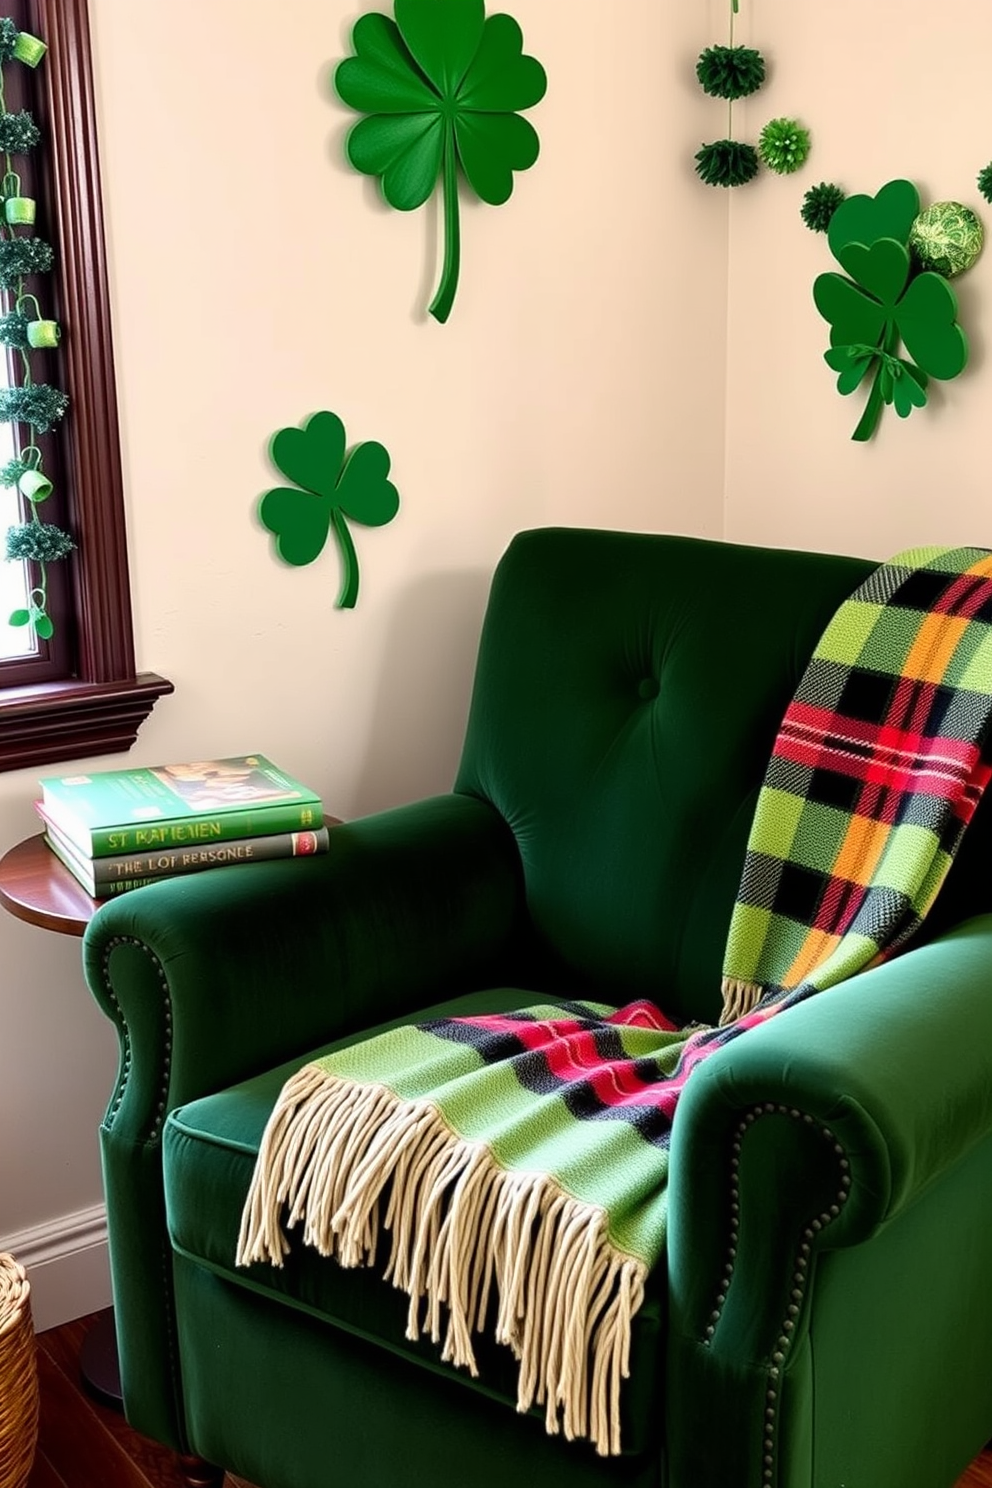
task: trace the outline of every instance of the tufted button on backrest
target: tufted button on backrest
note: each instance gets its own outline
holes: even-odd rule
[[[486,798],[504,816],[517,838],[537,954],[549,986],[610,1002],[649,996],[675,1018],[712,1020],[719,1010],[723,952],[754,808],[779,723],[812,651],[832,614],[875,565],[867,560],[663,536],[574,529],[539,529],[518,535],[497,568],[484,626],[468,728],[456,789]]]

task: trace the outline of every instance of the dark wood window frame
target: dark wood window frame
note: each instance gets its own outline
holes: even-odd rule
[[[4,686],[0,670],[0,771],[45,764],[60,760],[127,750],[158,697],[173,690],[173,683],[153,673],[136,673],[127,555],[120,439],[112,347],[110,303],[98,156],[87,0],[26,0],[27,29],[46,42],[49,49],[39,69],[38,119],[50,182],[45,197],[57,257],[53,277],[58,313],[66,332],[58,355],[71,407],[59,436],[68,525],[79,544],[68,565],[75,629],[71,673],[58,679],[25,686]]]

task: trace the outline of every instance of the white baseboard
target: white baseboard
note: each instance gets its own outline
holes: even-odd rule
[[[110,1305],[111,1295],[105,1207],[101,1204],[8,1236],[0,1236],[0,1252],[9,1252],[25,1269],[31,1289],[30,1301],[35,1332],[41,1332]]]

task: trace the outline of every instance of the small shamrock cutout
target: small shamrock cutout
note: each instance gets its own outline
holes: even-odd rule
[[[341,608],[353,608],[358,597],[359,569],[357,556],[346,518],[370,526],[386,525],[397,514],[400,496],[388,478],[391,460],[384,446],[372,440],[359,444],[346,456],[345,429],[336,414],[325,411],[314,414],[302,428],[284,428],[274,435],[270,448],[272,461],[296,486],[270,489],[261,499],[259,511],[263,525],[275,535],[277,551],[284,561],[294,565],[310,564],[320,555],[332,526],[339,545],[344,572],[343,586],[337,602]]]
[[[352,165],[362,173],[381,177],[382,193],[391,206],[408,211],[424,204],[442,179],[445,243],[442,279],[428,311],[441,323],[449,316],[457,287],[460,259],[458,169],[478,196],[491,206],[506,203],[513,190],[513,172],[529,169],[539,156],[538,135],[518,111],[536,105],[546,93],[546,75],[539,61],[522,53],[522,35],[516,20],[502,13],[486,18],[484,0],[394,0],[395,21],[377,12],[361,16],[352,30],[356,55],[341,62],[334,73],[336,90],[345,104],[366,115],[350,132],[345,150]]]
[[[838,392],[849,395],[874,371],[866,407],[852,438],[867,441],[874,432],[883,406],[889,404],[903,418],[926,404],[928,377],[949,380],[962,372],[968,357],[967,341],[957,321],[957,299],[944,277],[932,271],[915,272],[908,243],[919,209],[919,194],[909,181],[891,181],[874,197],[848,197],[837,206],[828,226],[828,244],[847,276],[832,272],[819,275],[812,290],[816,307],[831,326],[831,346],[824,359],[838,375]],[[901,343],[909,356],[898,355]]]

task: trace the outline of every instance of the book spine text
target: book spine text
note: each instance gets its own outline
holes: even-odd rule
[[[144,825],[90,829],[88,855],[96,859],[139,853],[188,851],[234,840],[273,834],[318,830],[324,825],[322,809],[309,803],[286,803],[251,809],[228,811],[204,818],[192,817],[150,821]]]

